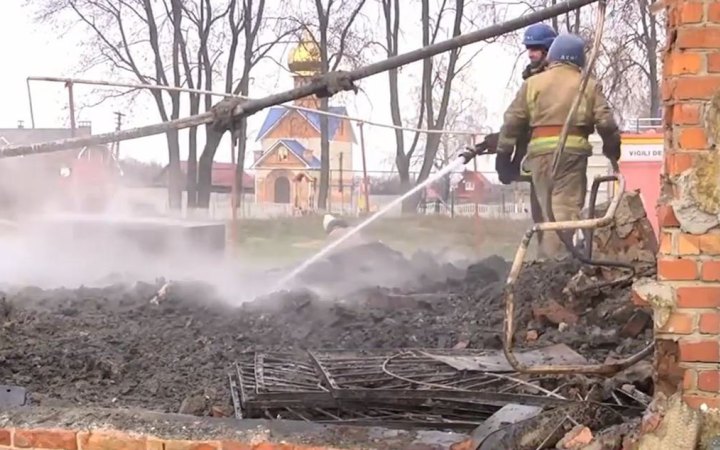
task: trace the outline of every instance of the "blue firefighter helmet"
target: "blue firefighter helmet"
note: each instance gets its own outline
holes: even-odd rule
[[[550,26],[543,23],[539,23],[529,26],[525,31],[523,41],[524,47],[541,47],[548,50],[557,36],[557,32]]]
[[[577,66],[583,68],[585,64],[585,41],[579,36],[572,34],[562,34],[555,39],[548,52],[547,59],[548,62],[566,62]]]

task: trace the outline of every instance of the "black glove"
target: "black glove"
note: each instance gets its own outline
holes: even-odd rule
[[[499,153],[496,155],[495,166],[498,176],[501,183],[507,185],[515,181],[516,177],[515,169],[514,165],[512,161],[512,153]]]
[[[498,144],[500,133],[492,133],[487,135],[482,143],[476,145],[476,147],[479,145],[484,145],[488,153],[497,153]]]
[[[611,137],[603,140],[603,146],[602,151],[605,156],[612,161],[616,162],[620,160],[621,154],[621,140],[618,134]]]

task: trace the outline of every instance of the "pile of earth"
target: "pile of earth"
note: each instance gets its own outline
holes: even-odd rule
[[[43,290],[36,288],[8,289],[0,306],[0,384],[26,386],[34,403],[53,405],[133,406],[153,410],[209,414],[214,405],[228,405],[227,374],[242,353],[255,350],[279,350],[331,348],[363,349],[411,347],[459,347],[500,349],[504,301],[503,293],[508,265],[502,258],[492,257],[470,266],[463,275],[441,281],[428,277],[411,292],[403,289],[366,288],[341,298],[326,299],[308,290],[282,291],[235,307],[216,297],[208,286],[200,284],[174,284],[159,305],[150,302],[160,285],[139,283],[133,286],[116,285],[100,289],[88,288]],[[618,331],[634,312],[627,288],[610,289],[582,300],[573,325],[562,327],[537,314],[537,307],[552,299],[561,302],[566,284],[579,268],[572,262],[526,265],[516,286],[518,345],[527,347],[563,341],[590,359],[603,361],[608,356],[634,353],[649,341],[649,330],[637,338],[622,338]],[[188,410],[187,398],[201,398],[201,405]],[[528,329],[537,330],[537,338],[527,339]]]

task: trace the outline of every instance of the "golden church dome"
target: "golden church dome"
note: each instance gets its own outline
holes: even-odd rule
[[[304,76],[313,76],[321,71],[321,64],[320,49],[309,32],[304,31],[301,40],[296,47],[291,50],[288,56],[288,68],[297,75]]]

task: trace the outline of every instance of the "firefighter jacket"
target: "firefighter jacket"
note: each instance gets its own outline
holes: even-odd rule
[[[552,63],[546,70],[527,79],[504,114],[504,120],[498,144],[498,152],[511,153],[518,142],[523,140],[523,135],[529,132],[531,137],[528,147],[528,157],[555,152],[563,125],[579,89],[582,75],[580,69],[573,65],[562,63]],[[604,142],[619,140],[619,130],[607,101],[598,83],[591,77],[588,82],[567,138],[565,149],[568,153],[589,155],[593,152],[587,136],[597,130]]]

